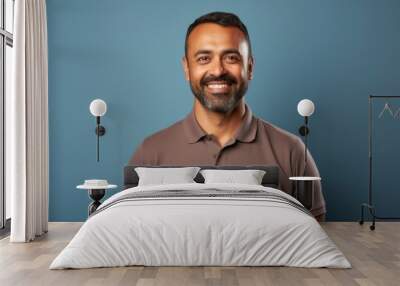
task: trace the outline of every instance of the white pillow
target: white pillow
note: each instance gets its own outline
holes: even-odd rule
[[[194,179],[201,168],[197,167],[191,167],[165,168],[159,167],[161,168],[156,168],[136,167],[135,170],[139,176],[139,180],[138,184],[139,186],[152,185],[175,184],[186,183],[195,183]]]
[[[264,176],[266,172],[262,170],[225,170],[209,169],[205,169],[200,171],[205,180],[205,183],[231,183],[242,184],[261,185]]]

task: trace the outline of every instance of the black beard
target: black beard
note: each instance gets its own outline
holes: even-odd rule
[[[237,90],[233,89],[230,93],[226,93],[212,94],[207,97],[205,90],[207,83],[213,81],[224,81],[231,85],[237,82],[235,79],[229,75],[226,74],[219,77],[214,77],[202,78],[200,81],[200,89],[196,89],[190,81],[190,87],[194,95],[204,107],[210,111],[224,114],[228,114],[234,110],[247,91],[248,87],[248,83],[243,83]],[[210,97],[216,98],[216,100],[212,100]]]

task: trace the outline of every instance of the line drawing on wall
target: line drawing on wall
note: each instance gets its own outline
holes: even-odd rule
[[[387,102],[386,102],[383,109],[382,110],[378,117],[379,118],[384,117],[382,116],[386,113],[384,112],[389,112],[392,117],[395,118],[398,114],[400,107],[395,114],[396,115],[394,115],[389,103]]]
[[[395,119],[398,118],[400,119],[400,106],[394,113],[391,106],[387,101],[384,105],[384,106],[378,117],[380,119],[386,114],[384,113],[389,113],[391,117]]]

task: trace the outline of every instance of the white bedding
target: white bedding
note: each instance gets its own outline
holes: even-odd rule
[[[232,184],[192,184],[181,184],[135,187],[116,194],[105,201],[99,208],[99,212],[89,218],[71,241],[50,265],[50,269],[103,267],[135,265],[156,266],[192,266],[196,265],[233,266],[280,266],[350,268],[350,264],[313,217],[291,205],[277,201],[258,198],[234,197],[187,197],[157,198],[117,201],[123,197],[147,191],[187,190],[205,192],[209,190],[226,191],[259,190],[278,195],[299,204],[294,198],[276,189],[260,186]]]

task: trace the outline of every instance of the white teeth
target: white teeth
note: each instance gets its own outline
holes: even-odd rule
[[[225,88],[229,85],[225,84],[209,84],[208,87],[213,88],[221,88],[219,89],[224,88]]]

